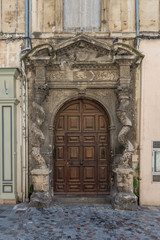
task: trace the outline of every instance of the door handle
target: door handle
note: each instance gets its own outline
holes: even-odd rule
[[[72,166],[73,164],[73,163],[68,161],[67,164],[68,165]]]
[[[56,158],[56,148],[54,148],[53,151],[53,157]]]
[[[80,162],[81,167],[83,164],[83,162]]]

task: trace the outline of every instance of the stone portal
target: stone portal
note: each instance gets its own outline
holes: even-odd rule
[[[43,206],[43,196],[48,199],[48,207],[52,196],[62,190],[63,194],[70,186],[70,192],[75,191],[95,194],[104,192],[106,194],[109,190],[108,182],[110,182],[110,192],[113,197],[113,204],[116,208],[123,209],[134,209],[136,206],[136,199],[133,193],[132,180],[133,182],[132,157],[134,147],[130,140],[134,135],[134,126],[132,126],[132,118],[135,113],[134,98],[136,68],[143,56],[137,51],[127,45],[118,43],[110,45],[106,42],[95,39],[82,34],[53,46],[46,44],[38,46],[22,59],[25,63],[29,84],[29,162],[30,184],[33,184],[35,193],[31,199],[31,205],[34,205],[34,196],[36,195],[36,205]],[[71,114],[58,115],[60,109],[76,99],[80,102],[93,101],[94,109],[104,109],[100,113],[92,114],[88,111],[82,121],[79,111],[79,115],[73,114],[74,108]],[[92,129],[97,139],[104,134],[104,140],[110,134],[110,151],[106,147],[107,141],[103,144],[96,140],[85,148],[84,141],[85,137],[92,141],[94,136],[86,135],[90,130],[84,131],[87,126]],[[55,149],[58,145],[58,139],[54,140],[57,136],[61,142],[67,131],[67,141],[73,140],[75,133],[75,146],[71,146],[64,144],[64,148],[68,148],[64,153],[62,143],[60,143],[57,155],[63,162],[61,166],[54,161]],[[70,175],[65,175],[64,171],[68,169],[64,160],[64,155],[66,151],[69,152]],[[72,184],[65,186],[66,182],[65,176],[70,179]],[[77,136],[80,121],[83,122],[82,129]],[[81,140],[78,141],[78,137],[83,139],[82,147],[84,151],[80,151]],[[60,133],[57,126],[62,127],[62,136]],[[72,179],[76,178],[76,184],[74,185]],[[83,185],[82,183],[81,172],[83,172]],[[74,164],[71,158],[76,158]],[[86,185],[89,177],[90,184]],[[67,130],[63,133],[63,127]],[[102,180],[102,185],[99,179],[97,183],[98,178]],[[98,144],[97,149],[94,143]],[[55,117],[60,115],[60,119]],[[86,158],[86,163],[82,160]],[[78,165],[74,165],[77,160]],[[82,156],[79,158],[79,152]],[[68,120],[64,120],[67,116]],[[109,163],[107,159],[111,159]],[[82,168],[80,164],[84,164]],[[108,116],[103,113],[108,113]],[[62,184],[60,183],[63,178]]]

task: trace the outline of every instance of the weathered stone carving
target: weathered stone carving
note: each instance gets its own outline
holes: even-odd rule
[[[28,54],[26,64],[30,83],[29,96],[31,104],[30,107],[32,117],[30,120],[30,130],[31,149],[30,162],[34,159],[33,163],[38,168],[31,171],[33,185],[34,183],[35,191],[31,198],[31,206],[49,206],[51,199],[49,192],[53,186],[53,182],[49,177],[50,172],[45,161],[46,154],[50,153],[50,160],[48,157],[49,166],[53,166],[53,158],[52,154],[53,146],[53,127],[49,133],[47,128],[42,131],[42,125],[45,120],[45,113],[49,122],[53,125],[53,118],[64,102],[72,98],[84,98],[94,99],[102,103],[106,109],[110,112],[112,124],[117,130],[122,123],[122,128],[117,137],[112,132],[111,142],[112,158],[116,159],[113,165],[118,168],[112,169],[114,174],[114,189],[113,200],[115,208],[124,209],[132,209],[136,208],[136,198],[133,193],[133,171],[130,164],[131,160],[131,156],[134,149],[132,144],[129,140],[128,134],[132,126],[132,123],[127,114],[127,110],[129,106],[129,89],[131,81],[131,66],[135,65],[140,59],[143,56],[130,47],[124,44],[118,43],[111,45],[103,41],[90,37],[84,35],[80,35],[64,41],[58,40],[59,43],[54,46],[54,52],[53,47],[48,44],[42,45],[34,49]],[[115,116],[116,112],[115,108],[116,102],[115,89],[118,89],[118,95],[119,105],[117,112],[118,122]],[[124,147],[124,151],[121,157],[119,158],[119,146],[118,142]],[[48,102],[44,102],[45,98],[50,90]],[[48,112],[44,113],[43,105]],[[116,165],[119,159],[119,165]]]
[[[118,72],[113,70],[109,70],[107,71],[96,71],[95,74],[95,79],[100,80],[104,80],[102,81],[108,80],[113,81],[114,80],[118,80]]]
[[[85,70],[73,69],[75,70],[70,73],[67,73],[66,70],[56,71],[49,71],[47,74],[47,78],[50,82],[55,81],[62,81],[66,80],[71,81],[117,81],[118,79],[118,71],[113,70],[115,69],[109,70],[104,70],[106,69],[100,71],[98,70],[96,71],[92,70],[88,71],[90,70]]]
[[[43,208],[48,208],[50,205],[52,201],[52,197],[48,191],[44,191],[46,192],[34,192],[31,196],[30,207]]]
[[[128,138],[128,134],[132,126],[131,120],[128,118],[127,113],[127,108],[129,104],[129,102],[128,89],[124,91],[124,89],[119,89],[118,92],[118,96],[120,104],[118,109],[117,110],[117,115],[122,125],[122,128],[118,135],[118,140],[120,144],[124,146],[124,151],[122,156],[120,159],[119,167],[127,168],[131,166],[131,159],[134,149],[133,145],[132,144],[129,140]]]
[[[80,39],[80,40],[74,43],[73,42],[71,46],[66,46],[62,48],[57,51],[57,56],[56,60],[59,61],[73,62],[75,61],[80,62],[89,61],[87,62],[96,61],[102,62],[105,61],[111,61],[112,57],[110,52],[109,50],[104,48],[101,46],[97,46],[92,43],[89,42],[82,39]]]
[[[118,192],[133,193],[133,170],[130,168],[127,169],[122,168],[114,170],[115,173],[117,173],[117,190]]]
[[[129,90],[131,78],[130,73],[130,62],[126,60],[124,61],[120,61],[120,78],[119,82],[120,84],[117,89],[118,100],[119,102],[119,106],[117,110],[117,116],[119,120],[122,125],[122,128],[118,135],[118,140],[120,144],[124,147],[124,150],[121,157],[120,157],[118,166],[117,168],[113,170],[114,174],[115,182],[115,190],[113,193],[113,206],[118,209],[135,210],[137,207],[137,198],[133,193],[133,174],[134,172],[132,168],[132,156],[134,149],[133,145],[132,144],[129,140],[128,138],[128,134],[132,126],[132,123],[127,114],[127,112],[129,104]]]
[[[84,97],[86,94],[86,89],[84,88],[80,88],[78,91],[78,93],[80,97]]]
[[[44,135],[41,130],[40,127],[43,123],[45,118],[45,113],[42,107],[35,102],[32,103],[32,104],[34,115],[35,113],[34,119],[35,117],[35,122],[33,124],[31,129],[32,135],[32,154],[33,158],[37,161],[40,169],[46,169],[47,167],[44,158],[41,156],[40,151],[40,147],[42,143],[43,143],[45,139]]]
[[[42,106],[40,105],[44,100],[47,94],[49,89],[47,84],[42,84],[44,85],[38,84],[35,88],[35,102],[34,100],[32,104],[33,110],[33,122],[31,130],[32,134],[33,134],[32,139],[32,154],[36,161],[37,160],[39,164],[40,169],[41,168],[46,168],[45,160],[43,158],[40,154],[40,147],[43,142],[44,142],[45,138],[43,133],[40,128],[43,123],[45,119],[45,113]]]
[[[47,84],[40,84],[36,83],[35,86],[35,101],[33,101],[32,106],[32,113],[33,117],[32,118],[33,123],[31,128],[32,138],[32,156],[36,161],[38,164],[38,169],[34,169],[31,171],[32,177],[32,182],[34,186],[34,192],[31,197],[30,206],[33,207],[43,208],[44,207],[49,207],[51,203],[52,198],[49,192],[49,175],[51,171],[48,168],[45,160],[41,154],[41,144],[43,144],[45,140],[45,137],[41,129],[41,127],[45,119],[45,113],[43,108],[41,104],[44,100],[47,94],[49,89]],[[43,69],[42,72],[43,74]]]

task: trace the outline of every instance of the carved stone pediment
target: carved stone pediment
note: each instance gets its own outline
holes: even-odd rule
[[[68,68],[78,66],[83,67],[84,65],[87,66],[92,65],[95,69],[95,65],[104,65],[111,64],[118,60],[124,60],[131,61],[131,64],[136,63],[144,57],[141,53],[132,47],[126,44],[118,43],[111,45],[106,42],[108,41],[101,41],[91,37],[82,34],[67,40],[65,40],[58,44],[53,46],[49,44],[45,44],[39,45],[34,48],[22,58],[33,62],[37,64],[44,62],[44,64],[50,63],[56,67],[63,67],[63,65],[66,70],[67,65]]]
[[[59,44],[55,47],[56,60],[59,62],[61,61],[80,62],[100,62],[98,63],[105,62],[112,62],[113,57],[111,53],[111,49],[110,45],[106,44],[103,43],[92,38],[90,38],[84,35],[79,35],[81,36],[76,37],[73,39],[66,41],[63,42]]]
[[[136,63],[140,60],[141,61],[143,59],[144,55],[134,48],[126,44],[121,43],[117,43],[113,45],[112,44],[114,55],[114,59],[117,60],[117,59],[120,60],[124,60],[124,59],[129,61],[130,59],[132,63]]]
[[[28,60],[31,60],[35,62],[43,61],[48,60],[54,55],[54,51],[52,46],[49,44],[41,44],[43,45],[39,45],[31,50],[28,54],[23,57],[24,58]]]

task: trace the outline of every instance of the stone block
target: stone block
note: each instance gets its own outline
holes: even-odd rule
[[[115,209],[124,210],[130,210],[134,211],[137,210],[137,197],[132,193],[128,194],[130,193],[115,193],[113,196],[112,202],[113,206]]]
[[[116,187],[118,192],[133,193],[133,175],[134,171],[130,168],[128,169],[122,168],[118,168],[113,171],[115,175],[115,179]]]
[[[31,171],[32,178],[32,182],[34,187],[34,191],[37,192],[45,192],[49,191],[49,175],[51,171],[48,169],[35,169]]]
[[[29,205],[31,207],[42,208],[46,208],[50,207],[50,206],[52,202],[52,197],[50,193],[48,192],[36,192],[32,194],[31,197]]]

